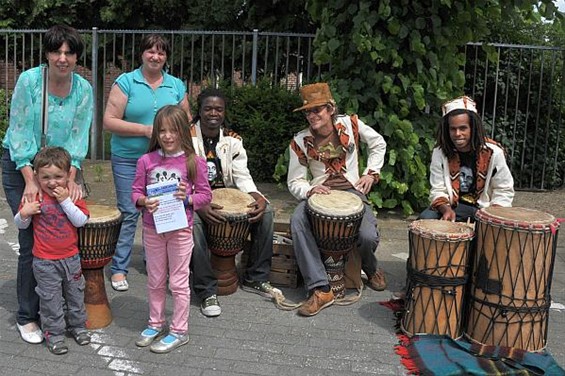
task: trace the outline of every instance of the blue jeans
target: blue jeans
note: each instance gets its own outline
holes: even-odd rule
[[[111,155],[111,162],[118,209],[123,214],[122,223],[120,232],[112,262],[111,269],[112,275],[117,274],[122,274],[127,275],[130,262],[139,215],[140,214],[132,201],[131,195],[132,193],[132,186],[135,176],[137,159],[123,158],[113,155]]]
[[[39,321],[39,298],[35,290],[37,284],[33,272],[32,267],[33,257],[32,253],[33,245],[33,224],[26,229],[20,230],[18,234],[18,239],[20,248],[19,251],[17,275],[17,297],[19,306],[16,319],[19,324],[23,325],[33,322]],[[16,169],[16,165],[11,161],[9,151],[5,149],[2,156],[2,183],[8,204],[14,215],[18,212],[19,207],[25,186],[25,181],[20,171]]]

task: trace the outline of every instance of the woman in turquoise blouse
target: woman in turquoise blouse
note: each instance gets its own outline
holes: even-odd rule
[[[146,34],[143,38],[140,46],[142,65],[136,70],[120,75],[116,80],[110,92],[103,120],[104,129],[112,133],[111,146],[111,161],[118,208],[124,216],[111,267],[111,286],[118,291],[126,291],[129,287],[126,277],[127,276],[139,213],[131,199],[132,186],[135,175],[137,161],[147,150],[153,127],[153,120],[157,111],[165,105],[180,105],[187,113],[190,120],[191,118],[185,84],[180,80],[166,73],[164,66],[170,53],[170,45],[165,38],[157,34]]]
[[[72,156],[72,165],[68,186],[71,198],[75,201],[82,198],[82,189],[74,180],[88,149],[89,135],[93,112],[93,92],[89,82],[74,72],[78,58],[82,55],[84,45],[78,32],[73,28],[63,25],[57,25],[49,29],[43,37],[43,48],[48,63],[23,72],[19,77],[12,95],[8,130],[2,144],[2,182],[8,203],[15,216],[21,202],[31,202],[41,198],[41,193],[32,169],[32,161],[40,148],[44,130],[41,121],[43,80],[47,77],[47,120],[45,130],[45,145],[64,147]],[[19,308],[16,319],[21,338],[30,343],[40,343],[44,339],[38,325],[39,317],[39,299],[35,291],[36,284],[32,269],[33,230],[31,225],[28,229],[19,231],[19,248],[17,283],[17,291]]]

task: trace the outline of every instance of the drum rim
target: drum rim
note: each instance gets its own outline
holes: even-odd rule
[[[409,224],[409,231],[414,234],[427,238],[434,240],[449,241],[455,241],[470,240],[475,237],[475,231],[469,226],[461,222],[455,222],[443,221],[442,225],[449,223],[449,226],[454,226],[462,230],[466,230],[463,232],[456,232],[450,233],[433,231],[432,229],[424,229],[421,227],[415,227],[421,223],[434,223],[441,222],[441,220],[429,219],[421,219],[413,221]]]
[[[520,207],[512,207],[513,209],[517,209],[533,213],[533,212],[543,214],[548,216],[547,220],[531,221],[518,220],[504,217],[491,213],[489,209],[494,209],[492,208],[484,208],[480,209],[475,213],[475,217],[478,222],[492,225],[496,225],[505,228],[532,230],[550,230],[552,231],[559,228],[560,223],[552,214],[538,210]]]

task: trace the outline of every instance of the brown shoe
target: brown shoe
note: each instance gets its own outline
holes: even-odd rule
[[[386,289],[387,286],[386,279],[384,272],[380,269],[376,269],[378,270],[372,276],[368,277],[368,281],[367,285],[374,290],[378,291],[382,291]]]
[[[323,309],[333,304],[335,300],[333,292],[331,290],[326,293],[316,288],[308,300],[302,304],[298,311],[299,314],[303,316],[313,316],[319,313]]]

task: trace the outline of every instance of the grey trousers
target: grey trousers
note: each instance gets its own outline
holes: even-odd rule
[[[291,231],[294,251],[300,271],[304,279],[304,284],[307,290],[309,291],[317,287],[328,285],[327,274],[318,248],[316,242],[306,210],[306,205],[307,201],[303,200],[297,206],[291,218]],[[363,199],[366,209],[361,223],[357,249],[362,261],[362,270],[369,276],[374,275],[377,269],[377,260],[375,256],[375,252],[378,246],[380,238],[377,229],[377,221],[372,211],[371,207],[366,201],[366,197],[357,191],[349,190],[349,192],[355,193]]]
[[[71,257],[59,260],[33,259],[33,270],[37,283],[36,291],[39,296],[40,316],[42,329],[48,342],[55,343],[63,340],[66,328],[63,302],[66,301],[68,328],[73,334],[85,330],[86,320],[86,313],[84,299],[85,280],[82,272],[79,254]]]

